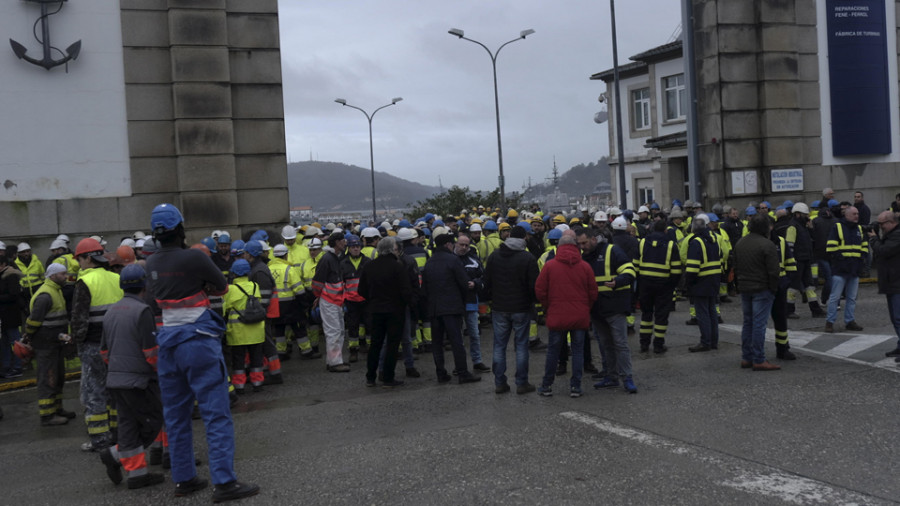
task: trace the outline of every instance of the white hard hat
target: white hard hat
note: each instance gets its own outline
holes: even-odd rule
[[[808,207],[805,203],[799,202],[794,204],[792,208],[792,212],[797,213],[809,214],[810,212]]]
[[[335,229],[331,232],[334,233],[342,233],[345,231],[340,227],[335,227]]]
[[[262,251],[269,251],[272,249],[267,242],[262,240],[258,240],[257,242],[261,245]]]
[[[325,229],[332,231],[334,230],[336,226],[333,222],[330,222],[325,225]]]
[[[399,225],[400,221],[399,219],[394,219],[392,223],[393,226],[395,227]]]
[[[308,247],[310,249],[321,249],[323,244],[321,240],[317,238],[314,238],[309,242]]]
[[[418,233],[413,230],[414,229],[408,228],[401,228],[397,233],[397,237],[400,241],[404,241],[414,239],[418,237]]]
[[[222,236],[223,231],[219,230],[213,230],[211,234],[211,236],[213,239],[217,239],[221,234]]]
[[[471,232],[481,232],[482,230],[482,226],[477,223],[470,225],[469,230]]]
[[[146,237],[146,235],[144,232],[140,231],[135,231],[132,236],[132,237],[135,241]]]
[[[289,225],[285,225],[282,229],[281,234],[282,238],[286,240],[295,239],[297,234],[296,230],[293,226]]]
[[[617,207],[612,207],[607,210],[607,213],[611,216],[618,216],[622,214],[622,211]]]
[[[450,233],[449,229],[448,229],[444,227],[436,227],[432,232],[432,238],[436,238],[441,235],[449,234]]]
[[[305,237],[314,237],[314,236],[322,234],[321,230],[316,227],[310,226],[306,229],[305,233]]]
[[[26,242],[22,242],[18,244],[17,249],[18,252],[30,250],[32,249],[30,245]]]
[[[594,216],[594,221],[599,221],[604,222],[608,221],[608,214],[602,211],[597,211]]]
[[[566,224],[562,223],[555,226],[554,229],[559,229],[557,230],[563,231],[570,230],[570,227]]]
[[[650,212],[649,208],[645,205],[639,206],[638,213],[642,213],[643,212],[648,213]]]
[[[5,251],[6,249],[6,245],[1,240],[0,242],[0,251]]]
[[[613,220],[612,225],[613,230],[623,230],[623,231],[628,229],[628,225],[627,221],[624,217],[620,216]]]
[[[371,227],[365,227],[361,233],[361,237],[365,238],[369,238],[380,237],[380,233],[377,228]]]
[[[109,243],[105,240],[104,240],[102,236],[98,235],[94,235],[89,238],[96,240],[101,246],[105,246]]]
[[[390,230],[393,228],[390,222],[386,221],[383,221],[380,226],[384,228],[386,230]]]
[[[70,238],[65,234],[61,234],[56,237],[57,240],[61,240],[68,244],[70,242]]]
[[[286,245],[282,244],[277,244],[273,249],[273,255],[277,257],[281,257],[287,255],[288,251],[288,247]]]
[[[52,250],[60,248],[64,248],[68,247],[66,242],[59,239],[57,239],[52,242],[50,249]]]
[[[121,241],[120,246],[126,246],[134,248],[135,244],[136,244],[134,239],[130,238],[126,238]]]
[[[135,248],[139,248],[137,249],[143,248],[144,245],[146,240],[145,238],[142,238],[135,241]]]

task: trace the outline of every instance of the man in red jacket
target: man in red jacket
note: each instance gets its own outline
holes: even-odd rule
[[[583,260],[580,251],[576,245],[575,232],[565,231],[560,241],[555,257],[546,263],[537,280],[535,287],[536,296],[546,311],[546,324],[549,330],[549,338],[544,375],[542,385],[537,389],[541,396],[551,396],[562,342],[567,332],[571,335],[572,365],[572,374],[570,382],[570,397],[578,397],[582,396],[581,381],[584,357],[583,353],[585,336],[591,325],[590,309],[598,297],[597,287],[593,271],[589,264]]]

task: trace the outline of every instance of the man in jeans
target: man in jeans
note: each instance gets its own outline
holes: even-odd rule
[[[493,358],[493,370],[495,377],[495,393],[502,394],[510,391],[506,375],[506,353],[510,332],[514,332],[514,344],[516,352],[516,390],[518,394],[526,394],[535,391],[536,387],[528,382],[528,367],[529,363],[528,334],[532,309],[536,300],[534,288],[538,273],[537,260],[526,249],[526,230],[517,226],[512,229],[510,236],[486,261],[484,281],[485,298],[492,301],[492,317],[494,341]]]
[[[738,241],[734,251],[735,265],[735,272],[742,299],[743,319],[742,338],[742,360],[740,366],[745,369],[751,368],[755,371],[766,371],[777,370],[781,367],[770,363],[765,359],[765,340],[766,326],[777,291],[780,271],[779,254],[775,244],[768,239],[772,226],[770,218],[766,214],[760,213],[752,217],[748,225],[749,233]]]
[[[832,282],[830,296],[828,300],[825,332],[834,333],[834,323],[837,317],[838,305],[844,292],[846,305],[844,311],[845,329],[851,331],[862,331],[862,327],[856,323],[854,315],[860,275],[864,267],[864,260],[868,253],[868,244],[867,237],[858,223],[859,213],[855,207],[851,206],[845,210],[843,219],[833,225],[829,235],[826,250],[831,259],[832,275]]]
[[[869,231],[869,240],[874,253],[874,260],[878,270],[878,282],[879,292],[886,295],[890,319],[899,339],[900,337],[900,230],[898,226],[900,215],[891,211],[884,211],[878,215],[877,221],[879,232]],[[900,341],[894,350],[887,352],[886,356],[895,358],[895,360],[900,361]]]
[[[460,235],[456,243],[455,252],[462,262],[471,285],[466,292],[466,306],[465,323],[470,342],[470,354],[473,364],[473,370],[479,372],[488,372],[492,370],[483,363],[480,348],[480,332],[478,324],[479,314],[478,310],[479,302],[479,293],[483,286],[484,269],[481,261],[478,257],[477,252],[471,247],[471,239],[466,235]]]

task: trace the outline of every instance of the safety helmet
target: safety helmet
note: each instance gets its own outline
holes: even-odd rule
[[[563,231],[558,228],[554,228],[548,232],[548,236],[547,236],[549,240],[557,240],[561,238],[563,234]]]
[[[243,253],[246,245],[244,241],[239,239],[234,241],[231,244],[231,251],[238,254]]]
[[[289,251],[287,246],[283,244],[277,244],[273,249],[273,255],[276,257],[282,257],[286,255],[287,255],[288,251]]]
[[[206,237],[201,240],[201,244],[205,245],[209,250],[212,250],[216,249],[216,240],[211,237]]]
[[[791,209],[794,205],[794,204],[791,200],[787,200],[781,205],[786,209]]]
[[[501,231],[505,230],[509,230],[512,228],[510,224],[506,222],[502,223],[501,222],[498,226],[498,230]]]
[[[24,362],[30,362],[34,357],[34,351],[30,344],[19,341],[15,341],[13,347],[14,354]]]
[[[651,202],[650,209],[653,210],[660,210],[660,207],[658,203],[654,202],[652,204]]]
[[[371,238],[380,237],[380,234],[377,228],[371,227],[365,227],[361,232],[361,238]]]
[[[507,214],[507,218],[519,217],[518,216],[518,212],[514,209],[509,209]]]
[[[233,275],[238,276],[243,276],[247,275],[250,271],[250,265],[248,261],[244,259],[237,259],[232,265],[230,270]]]
[[[131,247],[125,246],[120,246],[116,251],[116,255],[120,260],[121,264],[128,265],[134,263],[136,259],[134,251]]]
[[[530,225],[527,221],[523,221],[521,222],[517,222],[516,226],[521,228],[525,230],[526,234],[534,234]]]
[[[558,214],[553,217],[552,221],[555,223],[566,223],[566,219],[564,215],[562,214]]]
[[[810,212],[809,208],[805,203],[799,202],[792,206],[792,212],[796,213],[809,214]]]
[[[295,228],[291,225],[286,225],[282,228],[281,235],[283,239],[288,240],[295,239],[297,234]]]
[[[675,219],[683,219],[684,217],[684,213],[679,209],[674,209],[670,214],[670,218]]]
[[[412,226],[409,220],[403,219],[404,220],[399,220],[395,225],[398,227],[404,228],[408,228]]]
[[[840,206],[840,202],[834,199],[830,199],[827,203],[828,207],[831,208],[839,207]]]
[[[578,217],[574,217],[569,220],[569,224],[570,226],[576,224],[581,223],[581,219]]]
[[[682,207],[682,203],[681,200],[677,199],[673,199],[672,203],[672,207]]]
[[[397,233],[397,238],[401,241],[405,241],[414,239],[418,237],[417,233],[414,229],[410,228],[401,228]]]
[[[819,208],[821,203],[821,201],[820,200],[816,200],[812,202],[811,205],[814,208]]]
[[[64,241],[59,239],[55,239],[51,244],[50,249],[52,250],[62,248],[66,248],[68,244]]]
[[[182,214],[173,204],[164,203],[156,206],[151,213],[151,228],[155,234],[173,230],[184,221]]]
[[[623,213],[622,212],[618,207],[612,207],[607,210],[607,214],[610,216],[619,216]]]
[[[304,235],[306,237],[314,237],[321,234],[321,230],[317,227],[311,225],[306,228]]]
[[[142,266],[135,263],[131,263],[123,268],[119,275],[119,280],[120,288],[124,289],[129,288],[141,288],[145,286],[146,282],[146,273]]]
[[[28,251],[32,249],[30,245],[26,242],[22,242],[17,245],[17,251],[21,252],[22,251]]]
[[[361,241],[359,236],[352,234],[350,234],[346,236],[347,243],[347,247],[362,246]]]
[[[80,241],[76,247],[75,256],[79,256],[90,253],[97,253],[98,255],[103,253],[103,248],[98,241],[92,238],[85,238]]]
[[[628,227],[628,222],[623,216],[619,216],[612,221],[612,226],[613,230],[627,231]]]
[[[482,230],[482,226],[477,223],[472,223],[474,224],[470,225],[469,230],[471,232],[481,232]]]
[[[262,245],[258,240],[250,240],[245,244],[244,248],[244,252],[254,257],[259,257],[262,253],[263,250]]]
[[[714,213],[706,213],[704,214],[699,215],[701,216],[705,216],[710,223],[717,222],[719,221],[718,216]]]
[[[226,233],[223,233],[218,237],[217,242],[219,244],[231,244],[231,239],[230,235]]]
[[[207,256],[211,256],[211,252],[209,248],[204,244],[200,243],[196,243],[198,244],[194,244],[189,248],[192,249],[196,249],[202,252]]]
[[[594,221],[604,222],[608,221],[608,216],[606,212],[601,211],[597,211],[593,217]]]
[[[639,207],[638,211],[639,215],[641,213],[649,213],[650,211],[650,209],[645,205],[643,205]]]
[[[748,206],[745,210],[745,215],[748,216],[753,216],[757,214],[757,212],[756,208],[752,206]]]
[[[499,229],[498,225],[495,221],[491,220],[489,220],[484,223],[483,229],[486,231],[498,231]]]

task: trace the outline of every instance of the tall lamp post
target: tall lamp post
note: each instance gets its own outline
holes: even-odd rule
[[[347,103],[345,99],[339,98],[335,99],[335,102],[347,107],[349,107],[361,111],[367,118],[369,129],[370,153],[371,181],[372,193],[372,202],[373,212],[372,217],[373,223],[377,221],[377,212],[375,186],[374,156],[373,147],[372,122],[374,115],[380,110],[393,105],[403,100],[402,97],[397,97],[392,99],[391,103],[382,106],[374,110],[371,115],[361,108]]]
[[[621,109],[622,101],[620,96],[619,73],[617,50],[617,41],[616,30],[615,9],[614,0],[610,0],[611,20],[612,43],[614,70],[614,92],[615,102],[614,106],[615,110],[617,151],[618,157],[619,203],[620,206],[630,207],[627,202],[627,197],[625,179],[624,150],[623,143],[622,120]]]
[[[496,60],[499,53],[505,46],[513,42],[524,39],[529,35],[535,33],[534,29],[529,29],[521,31],[519,37],[502,44],[493,54],[490,49],[482,43],[464,36],[464,30],[453,28],[448,31],[449,34],[456,36],[460,39],[466,40],[477,44],[486,50],[492,60],[495,103],[495,108],[498,150],[499,168],[499,177],[500,201],[501,209],[505,210],[506,206],[505,201],[505,181],[503,171],[503,162],[499,108]]]

